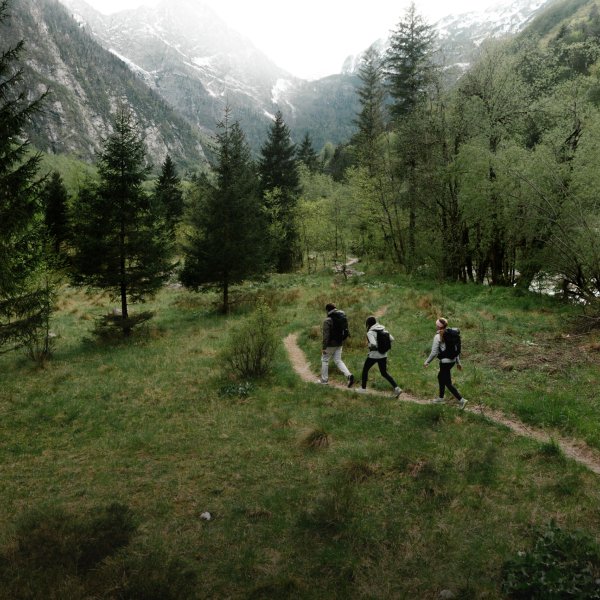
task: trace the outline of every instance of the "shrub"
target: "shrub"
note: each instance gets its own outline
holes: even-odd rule
[[[546,529],[540,532],[531,549],[506,562],[503,567],[503,590],[509,598],[526,600],[561,600],[570,598],[589,599],[600,598],[600,586],[597,581],[600,571],[600,547],[588,534],[579,531],[569,532],[561,529],[552,521]]]
[[[229,370],[242,379],[248,379],[266,377],[271,371],[274,357],[278,342],[275,326],[271,312],[265,304],[260,304],[253,313],[236,327],[228,338],[222,357]]]

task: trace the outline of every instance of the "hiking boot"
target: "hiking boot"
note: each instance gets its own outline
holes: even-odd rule
[[[464,398],[461,398],[458,402],[458,406],[460,410],[464,409],[465,405],[467,404],[468,400]]]
[[[444,404],[446,399],[439,397],[432,400],[432,403],[437,404]]]
[[[366,388],[359,387],[354,390],[359,393],[365,393],[367,392]]]
[[[353,386],[355,380],[353,374],[350,374],[347,379],[348,379],[348,382],[347,387],[350,388]]]
[[[403,390],[399,387],[398,386],[394,388],[394,394],[393,394],[395,398],[398,398],[402,392]]]
[[[320,377],[317,381],[318,384],[327,385],[328,385],[328,381],[323,381]]]

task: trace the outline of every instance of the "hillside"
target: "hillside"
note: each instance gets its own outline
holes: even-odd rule
[[[70,16],[64,7],[56,0],[20,0],[11,5],[9,26],[3,25],[3,40],[12,45],[21,39],[25,40],[24,66],[26,87],[39,93],[48,88],[51,92],[41,116],[28,132],[34,145],[44,151],[70,154],[86,160],[93,160],[103,140],[111,130],[112,116],[119,102],[125,102],[133,109],[144,133],[150,157],[159,165],[169,151],[180,163],[196,167],[206,163],[203,140],[199,132],[179,115],[128,68],[124,62],[98,45]]]
[[[57,334],[54,358],[41,370],[13,354],[1,356],[0,431],[5,442],[0,448],[0,499],[5,507],[0,520],[0,597],[129,598],[394,598],[509,598],[520,583],[531,594],[544,590],[543,569],[550,564],[560,578],[559,591],[576,584],[592,591],[600,566],[598,505],[600,478],[566,458],[556,443],[518,437],[476,410],[502,410],[544,430],[581,439],[600,450],[595,392],[599,383],[591,337],[566,337],[565,325],[577,309],[542,296],[480,286],[442,285],[400,277],[366,275],[350,283],[323,273],[275,277],[269,283],[237,290],[246,304],[228,318],[214,313],[213,298],[168,287],[151,306],[158,313],[150,328],[127,343],[92,338],[93,319],[112,309],[107,299],[64,288],[52,330]],[[382,321],[396,337],[389,368],[418,403],[389,399],[387,383],[372,372],[369,396],[303,382],[292,369],[280,340],[296,332],[314,375],[318,370],[323,303],[332,300],[349,313],[352,336],[344,350],[344,359],[356,374],[364,361],[363,316],[382,310]],[[436,386],[435,373],[421,367],[431,342],[433,320],[442,311],[464,330],[464,370],[456,379],[475,410],[467,411],[426,403]],[[238,333],[247,329],[247,316],[260,301],[268,301],[278,341],[271,377],[260,381],[235,378],[219,357]],[[332,381],[343,380],[332,370]]]

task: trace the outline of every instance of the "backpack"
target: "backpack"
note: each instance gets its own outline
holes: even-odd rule
[[[377,347],[377,351],[382,354],[386,353],[391,349],[392,345],[391,337],[388,331],[384,330],[376,330]]]
[[[445,350],[438,353],[438,359],[446,358],[449,359],[455,359],[461,352],[461,341],[460,330],[457,328],[446,328],[444,335]]]
[[[350,335],[348,325],[348,321],[346,315],[343,310],[336,309],[329,315],[332,321],[332,326],[330,336],[330,341],[341,343]]]

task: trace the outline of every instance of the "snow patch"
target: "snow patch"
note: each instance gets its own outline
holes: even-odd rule
[[[272,102],[275,104],[279,104],[281,97],[293,87],[293,83],[289,80],[280,78],[276,82],[272,88],[271,92],[272,98]]]

